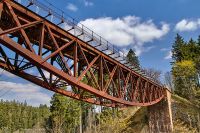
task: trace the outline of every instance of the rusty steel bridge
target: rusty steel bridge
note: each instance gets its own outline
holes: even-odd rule
[[[165,97],[165,93],[166,88],[152,79],[148,77],[140,70],[128,62],[124,54],[113,45],[106,40],[72,18],[63,13],[59,13],[44,4],[34,0],[24,0],[20,3],[14,0],[0,0],[0,67],[18,76],[42,87],[69,97],[91,103],[110,107],[133,106],[149,106],[157,103]]]

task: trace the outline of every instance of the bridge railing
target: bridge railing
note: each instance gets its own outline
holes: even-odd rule
[[[117,61],[136,72],[145,77],[152,80],[153,82],[157,82],[150,77],[149,77],[140,69],[134,66],[132,65],[134,64],[129,63],[126,57],[125,53],[105,39],[87,27],[82,24],[78,21],[63,11],[59,9],[46,1],[46,4],[43,3],[37,0],[13,0],[20,4],[24,6],[48,20],[60,27],[64,29],[70,33],[83,41],[88,43],[92,46],[96,48],[104,53],[109,56],[113,58]]]

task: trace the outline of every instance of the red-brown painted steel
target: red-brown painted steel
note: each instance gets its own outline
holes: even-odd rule
[[[86,42],[77,37],[84,36],[83,31],[80,35],[75,36],[71,33],[59,27],[46,19],[31,11],[25,7],[11,0],[0,1],[0,56],[1,54],[0,63],[0,67],[20,77],[21,77],[49,90],[74,98],[80,100],[95,104],[114,107],[119,106],[147,106],[158,103],[164,96],[164,92],[165,88],[162,86],[136,72],[130,68],[91,45],[88,43],[94,41],[93,38]],[[28,72],[31,69],[37,70],[37,74],[32,74]],[[48,72],[49,76],[44,75]],[[37,77],[39,73],[41,77]],[[8,53],[9,50],[12,54]]]

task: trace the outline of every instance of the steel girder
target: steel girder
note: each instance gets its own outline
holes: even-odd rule
[[[164,98],[164,92],[166,88],[139,74],[118,61],[99,50],[67,31],[59,27],[53,23],[33,12],[27,8],[11,0],[5,0],[0,2],[0,67],[20,77],[21,77],[49,90],[74,98],[80,100],[95,104],[114,107],[119,106],[147,106],[155,104]],[[30,70],[34,69],[35,74],[30,72]]]

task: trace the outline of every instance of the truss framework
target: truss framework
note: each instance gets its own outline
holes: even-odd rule
[[[49,90],[80,100],[95,104],[112,107],[121,106],[131,106],[135,105],[140,106],[147,106],[152,105],[160,101],[164,96],[164,92],[165,88],[162,86],[141,75],[92,46],[71,34],[71,33],[61,28],[23,6],[11,0],[4,0],[0,2],[0,67],[20,77],[21,77]],[[34,69],[35,74],[30,72],[30,70]]]

